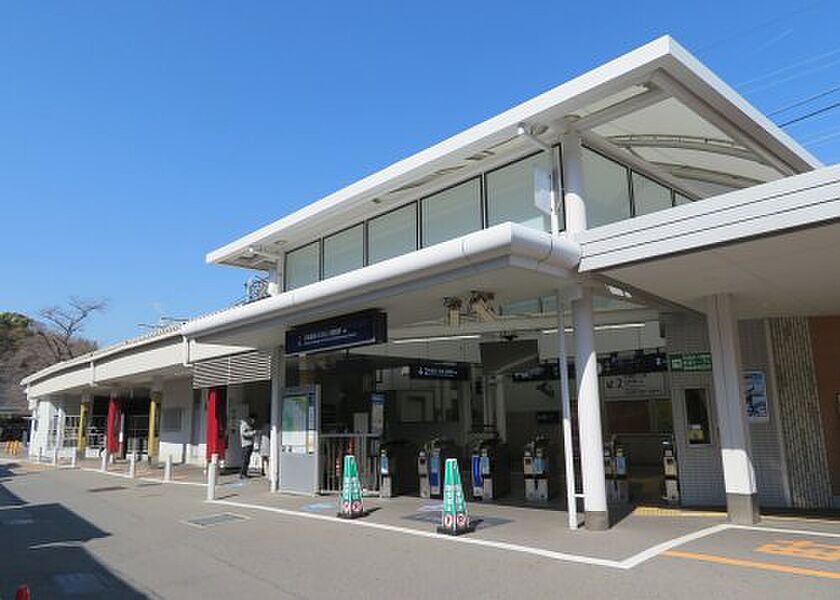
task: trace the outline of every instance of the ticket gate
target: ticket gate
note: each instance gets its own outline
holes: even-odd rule
[[[471,460],[471,469],[472,497],[477,500],[492,500],[506,495],[510,489],[510,459],[508,446],[497,437],[475,441],[472,445]]]
[[[609,503],[629,503],[629,482],[627,478],[627,462],[623,446],[619,444],[614,440],[604,445],[604,467],[607,491],[607,499]]]
[[[442,498],[444,467],[447,458],[459,458],[457,448],[452,440],[436,438],[427,443],[419,452],[417,456],[417,470],[419,481],[419,492],[421,498]]]
[[[551,447],[548,440],[541,435],[525,445],[523,456],[523,465],[525,489],[525,498],[527,502],[546,503],[550,498],[550,488],[549,484]]]
[[[662,450],[664,477],[664,492],[663,499],[670,504],[679,504],[680,498],[678,472],[678,466],[675,447],[673,438],[662,442]]]
[[[413,468],[416,446],[412,446],[406,440],[384,442],[380,449],[380,467],[379,471],[380,481],[379,487],[380,497],[388,498],[403,494],[417,488],[417,471]]]

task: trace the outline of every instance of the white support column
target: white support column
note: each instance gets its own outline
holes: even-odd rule
[[[270,440],[269,477],[270,489],[273,493],[279,490],[280,474],[279,460],[280,456],[280,435],[281,401],[282,393],[285,386],[285,372],[286,368],[284,347],[273,348],[271,358],[271,394],[270,417]]]
[[[563,186],[565,210],[566,232],[573,234],[587,229],[587,219],[584,198],[584,180],[583,176],[581,138],[578,132],[570,128],[562,137]]]
[[[283,283],[283,260],[281,259],[276,262],[275,266],[268,271],[268,294],[271,296],[275,296],[282,293]]]
[[[707,318],[714,384],[714,391],[729,521],[740,524],[753,524],[759,521],[759,509],[755,474],[751,456],[749,431],[744,402],[738,328],[731,295],[719,294],[707,298]]]
[[[606,497],[606,488],[603,455],[603,440],[594,333],[592,291],[584,288],[581,297],[573,303],[574,329],[576,348],[576,357],[575,364],[578,399],[578,416],[582,478],[584,497],[585,525],[588,530],[604,530],[610,527]]]
[[[64,406],[65,404],[65,398],[61,397],[58,401],[57,412],[58,416],[57,420],[56,431],[55,453],[56,461],[64,444],[64,436],[66,421],[66,415]]]
[[[573,310],[575,345],[575,365],[578,401],[578,416],[582,480],[584,497],[585,527],[592,530],[603,530],[609,528],[609,518],[606,497],[606,486],[603,459],[603,439],[594,332],[594,321],[591,289],[581,288],[579,298],[573,302]],[[584,183],[580,134],[574,128],[574,119],[567,119],[568,128],[562,139],[562,147],[566,232],[573,235],[587,228],[587,218],[584,197]]]

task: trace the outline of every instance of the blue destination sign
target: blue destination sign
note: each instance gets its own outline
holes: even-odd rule
[[[338,317],[295,327],[286,332],[285,354],[290,355],[306,354],[383,343],[387,340],[387,313],[371,310]]]
[[[430,364],[419,364],[411,365],[410,370],[410,379],[417,379],[454,380],[467,380],[469,377],[469,371],[467,365],[453,364]]]

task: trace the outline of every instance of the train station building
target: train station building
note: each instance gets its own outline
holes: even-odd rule
[[[840,507],[840,260],[840,166],[824,166],[673,40],[664,36],[208,253],[207,262],[264,278],[250,301],[52,366],[24,380],[33,415],[31,455],[96,456],[103,452],[202,465],[215,453],[228,468],[240,465],[239,420],[252,413],[267,433],[269,462],[266,485],[280,493],[327,494],[339,490],[342,456],[355,454],[366,493],[433,497],[440,493],[443,459],[458,458],[469,499],[557,508],[544,519],[604,530],[616,505],[666,503],[691,507],[725,506],[732,522],[754,523],[763,508],[831,509]]]

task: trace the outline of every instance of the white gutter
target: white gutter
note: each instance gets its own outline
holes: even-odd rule
[[[186,323],[180,331],[185,337],[194,338],[217,332],[314,309],[395,286],[457,269],[474,268],[495,259],[509,259],[515,266],[555,275],[559,278],[575,276],[580,258],[580,247],[565,236],[556,237],[511,222],[499,225],[318,282],[256,302],[234,308]]]

